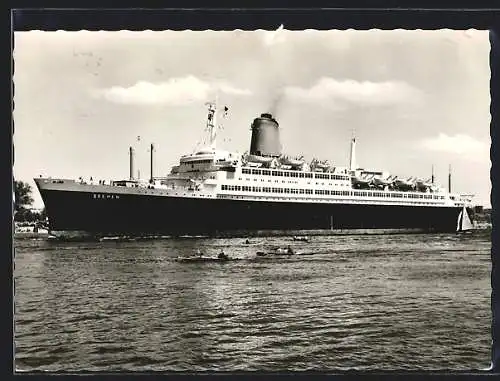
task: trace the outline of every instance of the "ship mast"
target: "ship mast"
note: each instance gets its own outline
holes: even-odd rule
[[[451,193],[452,189],[451,180],[452,173],[451,172],[451,163],[449,166],[448,183],[448,193]]]
[[[223,128],[222,124],[217,125],[217,113],[218,95],[216,95],[214,102],[208,102],[204,104],[208,106],[208,113],[206,129],[208,130],[209,136],[209,145],[211,150],[215,150],[216,144],[217,130]],[[226,106],[224,106],[223,111],[222,119],[226,119],[229,108]]]
[[[209,144],[211,148],[211,149],[215,149],[216,145],[217,113],[216,111],[217,107],[217,95],[215,101],[216,102],[209,102],[205,104],[208,106],[207,129],[209,133]]]
[[[350,159],[349,168],[351,172],[355,171],[356,169],[356,163],[355,150],[356,140],[355,135],[355,131],[353,128],[351,142]]]
[[[129,149],[129,178],[131,181],[134,180],[134,150],[132,146],[130,146]]]
[[[154,181],[153,163],[154,157],[154,145],[155,144],[151,143],[150,148],[150,183],[153,183]]]

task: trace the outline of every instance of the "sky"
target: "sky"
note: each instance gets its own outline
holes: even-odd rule
[[[365,169],[384,170],[396,175],[430,178],[433,166],[436,181],[447,188],[448,168],[452,167],[452,191],[476,195],[475,204],[490,207],[490,149],[489,40],[487,31],[417,30],[371,31],[291,31],[281,28],[276,31],[142,31],[16,32],[14,38],[14,173],[15,179],[31,182],[36,207],[44,205],[32,179],[41,175],[66,178],[123,179],[129,175],[128,146],[135,146],[136,167],[144,178],[149,178],[149,144],[155,143],[155,176],[166,175],[181,156],[203,146],[207,113],[205,102],[218,98],[219,106],[230,108],[216,139],[218,148],[241,152],[249,150],[252,119],[264,112],[271,112],[279,122],[283,153],[328,160],[335,166],[348,166],[351,135],[355,133],[357,164]]]

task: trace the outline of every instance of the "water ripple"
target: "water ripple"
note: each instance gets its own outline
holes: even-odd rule
[[[421,235],[314,237],[311,243],[297,243],[286,237],[272,237],[250,246],[237,239],[172,239],[67,243],[33,240],[16,241],[15,272],[15,335],[16,369],[35,371],[295,371],[392,370],[472,370],[488,367],[490,356],[490,237],[464,239],[453,235]],[[182,264],[173,260],[176,256],[192,254],[198,248],[212,256],[222,249],[243,260],[223,264],[215,263]],[[317,254],[303,257],[278,259],[254,257],[257,250],[289,245],[297,250]]]

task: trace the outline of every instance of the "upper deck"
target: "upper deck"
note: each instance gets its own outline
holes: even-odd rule
[[[365,171],[355,165],[355,138],[351,143],[351,155],[349,168],[329,165],[327,161],[314,160],[307,162],[301,157],[289,157],[281,153],[279,142],[279,127],[275,119],[266,114],[256,119],[252,125],[253,138],[250,153],[231,152],[215,148],[216,126],[216,110],[214,104],[210,104],[207,125],[210,137],[209,146],[180,157],[178,165],[174,165],[167,176],[153,177],[153,145],[151,145],[151,176],[148,182],[134,178],[133,157],[133,150],[130,146],[130,175],[128,180],[112,181],[91,181],[43,178],[35,180],[39,189],[50,190],[88,192],[100,199],[102,194],[107,198],[118,199],[119,195],[147,195],[181,197],[228,198],[260,201],[299,202],[313,203],[320,202],[399,205],[418,206],[441,206],[450,207],[470,205],[472,197],[447,192],[429,180],[423,181],[414,177],[402,178],[379,171]],[[269,133],[274,137],[268,141]]]

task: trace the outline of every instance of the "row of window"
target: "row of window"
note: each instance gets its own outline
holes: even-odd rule
[[[383,197],[386,198],[394,197],[395,198],[406,198],[421,199],[425,199],[444,200],[445,197],[442,195],[420,194],[412,193],[400,193],[378,192],[357,191],[353,192],[354,197],[355,196]]]
[[[407,193],[409,194],[386,192],[378,192],[356,191],[352,192],[348,191],[330,190],[322,189],[314,190],[314,194],[319,195],[355,196],[393,198],[412,198],[427,199],[444,200],[444,196],[440,195],[416,194]],[[255,192],[286,193],[295,194],[313,194],[313,189],[280,188],[251,186],[229,185],[221,185],[221,190],[232,191]]]
[[[349,199],[341,202],[351,203],[372,204],[375,201],[367,200],[357,200]],[[228,195],[223,195],[219,194],[216,198],[223,199],[244,199],[244,196]],[[413,205],[420,205],[418,206],[428,205],[430,206],[435,204],[431,202],[417,201],[409,201],[406,203]],[[293,198],[281,197],[275,197],[269,198],[265,197],[262,199],[269,200],[293,200]],[[316,202],[330,202],[329,200],[325,199],[317,199]],[[384,201],[377,201],[378,203]]]
[[[256,169],[242,168],[242,174],[251,174],[258,175],[277,176],[287,177],[308,178],[316,178],[321,179],[344,180],[349,180],[349,176],[338,175],[323,173],[316,173],[296,171],[286,171],[276,170],[260,169]]]
[[[322,179],[330,179],[330,174],[320,173],[316,173],[315,176],[315,178]]]
[[[353,194],[355,196],[364,196],[375,197],[394,198],[403,198],[403,194],[401,193],[393,193],[373,192],[366,192],[354,191]]]
[[[417,198],[432,199],[433,196],[429,194],[420,194],[408,193],[407,196],[409,198]],[[436,198],[440,196],[435,196]],[[443,196],[442,196],[443,198],[445,197]]]
[[[93,198],[96,199],[119,199],[120,197],[119,195],[107,194],[93,194]]]
[[[321,190],[315,190],[315,194],[320,195],[337,195],[348,196],[350,195],[350,191],[341,191],[325,190],[319,189]]]
[[[209,164],[213,162],[213,160],[211,159],[203,159],[205,160],[201,160],[189,161],[185,163],[188,164],[192,164],[190,165],[197,164]]]
[[[249,186],[226,185],[222,185],[221,188],[223,190],[233,191],[256,192],[278,193],[301,194],[313,194],[313,189],[306,189],[284,188],[267,187]]]

